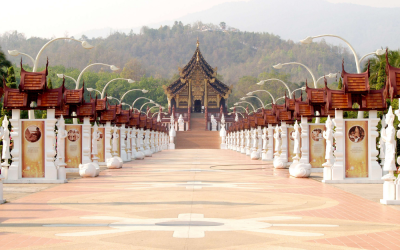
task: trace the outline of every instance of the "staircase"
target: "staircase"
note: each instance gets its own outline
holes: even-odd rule
[[[190,127],[191,125],[190,131],[176,131],[175,143],[176,149],[219,149],[220,147],[221,139],[219,135],[219,131],[206,131],[205,128],[206,127],[204,113],[191,113]]]

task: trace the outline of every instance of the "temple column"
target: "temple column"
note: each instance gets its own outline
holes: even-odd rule
[[[208,93],[207,86],[207,82],[205,79],[204,99],[205,121],[206,126],[205,130],[208,130]]]

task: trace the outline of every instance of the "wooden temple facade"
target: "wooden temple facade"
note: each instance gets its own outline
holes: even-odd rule
[[[225,103],[232,90],[232,86],[229,87],[219,80],[217,78],[217,68],[212,68],[203,57],[199,47],[199,41],[197,41],[197,47],[190,61],[182,68],[178,68],[179,72],[179,78],[168,86],[164,86],[164,90],[168,100],[169,113],[174,112],[184,115],[185,118],[190,120],[190,113],[194,112],[198,113],[202,112],[206,113],[220,113],[221,106],[225,114],[226,112]]]

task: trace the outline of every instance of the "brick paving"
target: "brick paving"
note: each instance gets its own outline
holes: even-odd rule
[[[145,160],[126,163],[122,169],[104,170],[98,178],[76,179],[15,199],[0,206],[0,249],[187,249],[394,249],[398,249],[400,244],[400,211],[346,192],[333,186],[310,179],[297,179],[288,176],[288,170],[277,170],[265,162],[253,161],[239,153],[226,150],[187,150],[162,151]]]

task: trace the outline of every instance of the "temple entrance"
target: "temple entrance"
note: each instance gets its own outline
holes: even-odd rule
[[[201,111],[201,100],[195,100],[194,103],[194,112],[196,112],[200,113]]]

